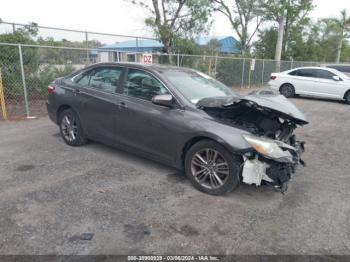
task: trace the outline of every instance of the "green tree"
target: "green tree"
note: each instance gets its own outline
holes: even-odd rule
[[[173,52],[175,38],[190,38],[195,34],[205,32],[209,25],[209,17],[211,9],[210,0],[152,0],[151,4],[149,5],[143,1],[133,0],[132,2],[140,6],[149,12],[149,16],[145,21],[146,25],[150,27],[163,44],[165,51],[169,54]]]
[[[22,87],[21,70],[19,56],[19,50],[17,46],[0,46],[0,67],[2,72],[5,96],[11,98],[15,97],[22,93]],[[15,31],[14,33],[10,33],[0,34],[0,42],[8,43],[21,44],[35,44],[35,42],[32,38],[37,31],[32,28],[28,27],[24,27]],[[32,74],[38,66],[37,49],[31,48],[22,48],[23,61],[23,65],[27,74]]]
[[[350,36],[350,16],[348,16],[346,9],[344,9],[339,13],[341,14],[339,19],[333,19],[335,25],[335,29],[338,33],[338,37],[337,52],[335,61],[339,64],[343,44],[344,40]]]
[[[333,19],[325,18],[327,19],[321,19],[315,22],[311,22],[305,25],[304,29],[300,28],[295,28],[292,32],[293,38],[296,40],[291,43],[296,43],[289,51],[294,58],[300,60],[309,60],[325,62],[334,61],[337,55],[337,49],[335,48],[338,44],[339,38],[339,33],[336,25]]]
[[[264,0],[260,0],[261,7],[264,11],[265,20],[280,23],[282,19],[284,23],[283,25],[284,29],[282,37],[283,40],[282,45],[282,58],[286,59],[289,46],[289,42],[293,41],[290,36],[292,29],[297,26],[301,24],[305,24],[308,20],[307,16],[314,7],[311,0]]]
[[[259,30],[257,37],[258,38],[254,44],[254,55],[259,58],[268,59],[273,59],[275,54],[275,47],[277,39],[277,28],[275,27],[271,27],[264,30]]]
[[[341,53],[340,62],[348,62],[349,64],[350,60],[350,45],[349,40],[348,42],[347,40],[343,42],[342,50]]]
[[[173,47],[173,51],[174,53],[185,54],[198,54],[201,52],[199,47],[195,42],[193,39],[183,38],[179,37],[175,37],[173,41],[174,46]]]
[[[324,62],[335,61],[337,54],[337,49],[335,48],[339,42],[339,32],[333,19],[328,18],[324,19],[320,19],[316,21],[308,21],[305,23],[299,23],[291,27],[290,28],[290,38],[288,52],[284,54],[286,58],[292,57],[294,60],[303,61],[315,61]],[[277,28],[271,27],[259,32],[258,39],[255,43],[255,55],[260,58],[273,58],[273,54],[275,46],[275,41],[277,37]],[[342,46],[342,51],[339,60],[345,62],[350,60],[349,49],[349,44],[347,40],[344,40]]]
[[[239,39],[240,44],[241,54],[244,55],[249,51],[250,45],[253,38],[260,26],[263,21],[262,17],[261,2],[254,0],[212,0],[216,5],[214,6],[214,10],[218,11],[227,17],[233,29],[237,35]],[[249,30],[252,25],[254,27],[251,33],[249,33]]]
[[[204,54],[208,54],[214,56],[212,55],[217,55],[220,51],[221,46],[220,42],[216,39],[211,39],[206,46],[204,46],[203,50]]]
[[[0,34],[0,42],[19,44],[23,44],[22,49],[23,66],[26,79],[26,86],[29,99],[33,97],[37,99],[46,95],[47,85],[55,78],[68,74],[74,70],[71,65],[65,63],[63,50],[50,48],[43,48],[28,46],[29,45],[45,44],[55,46],[60,46],[62,43],[54,41],[52,38],[44,40],[39,37],[36,41],[38,31],[36,23],[32,23],[22,28],[18,28],[15,32],[11,33]],[[0,67],[2,72],[5,95],[7,99],[12,99],[16,98],[17,102],[23,95],[23,91],[19,50],[18,46],[2,45],[4,46],[0,46]]]

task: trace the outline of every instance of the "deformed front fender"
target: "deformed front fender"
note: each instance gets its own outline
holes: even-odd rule
[[[204,139],[210,139],[215,141],[219,143],[224,146],[227,150],[233,154],[237,154],[241,155],[248,151],[254,150],[252,148],[243,137],[244,134],[250,134],[249,132],[227,125],[217,122],[212,123],[208,122],[203,128],[203,123],[201,123],[202,126],[201,131],[194,132],[189,136],[185,145],[190,141],[196,141]]]

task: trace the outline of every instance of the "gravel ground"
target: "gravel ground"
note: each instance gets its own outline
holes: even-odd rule
[[[338,102],[299,98],[291,100],[307,114],[310,124],[298,130],[299,137],[307,142],[304,159],[309,166],[299,169],[299,173],[291,183],[285,196],[269,188],[243,185],[230,195],[215,197],[196,191],[185,177],[175,170],[94,142],[79,148],[68,147],[59,136],[58,127],[46,118],[16,122],[0,122],[0,254],[216,254],[350,254],[350,176],[348,170],[350,159],[350,142],[349,137],[350,123],[349,114],[350,106]],[[82,240],[84,233],[93,233],[92,240]]]

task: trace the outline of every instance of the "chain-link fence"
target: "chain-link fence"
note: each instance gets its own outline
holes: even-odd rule
[[[24,81],[22,78],[23,63],[20,62],[23,57],[19,56],[22,54],[21,50],[16,46],[0,46],[0,70],[2,81],[0,84],[0,86],[3,90],[4,97],[4,101],[6,106],[7,114],[10,118],[17,116],[23,116],[26,111],[26,106],[27,100],[25,92],[26,90],[23,85]]]
[[[268,60],[249,58],[240,58],[220,56],[193,55],[179,54],[173,55],[163,54],[153,54],[153,63],[170,65],[190,68],[198,70],[214,77],[231,87],[240,87],[244,88],[255,87],[264,87],[270,79],[271,73],[278,71],[285,71],[294,68],[304,66],[319,66],[318,62],[275,61],[273,60]]]
[[[90,64],[98,62],[143,62],[143,54],[135,52],[130,53],[126,52],[110,51],[92,49],[60,47],[27,45],[0,43],[0,68],[2,79],[0,86],[3,90],[7,114],[10,119],[44,115],[46,114],[45,102],[47,94],[47,86],[56,78],[67,75]],[[309,62],[281,61],[279,64],[272,60],[265,60],[242,58],[238,58],[219,56],[207,56],[175,54],[171,55],[167,54],[154,53],[152,56],[154,64],[162,64],[192,68],[210,75],[214,77],[231,87],[239,87],[244,88],[265,86],[269,79],[271,73],[276,71],[279,66],[281,72],[282,71],[301,66],[313,66],[319,63]],[[4,114],[0,114],[2,118]]]
[[[44,42],[49,42],[52,40],[61,41],[67,44],[69,43],[76,47],[79,43],[79,47],[88,48],[97,48],[106,45],[113,44],[124,41],[128,41],[129,43],[133,43],[137,49],[142,47],[142,40],[159,40],[153,37],[125,35],[121,34],[107,33],[87,31],[55,27],[38,25],[34,23],[30,24],[16,23],[12,22],[0,21],[0,34],[7,33],[14,33],[19,30],[26,30],[24,31],[33,30],[37,32],[32,36],[33,40]],[[89,58],[89,52],[85,52],[85,57]]]
[[[11,44],[0,44],[0,70],[2,78],[0,86],[3,90],[5,106],[8,118],[11,119],[42,115],[46,115],[45,103],[47,92],[47,87],[54,79],[68,74],[83,67],[87,64],[86,57],[86,50],[80,49],[45,47]],[[2,119],[4,114],[0,114]]]

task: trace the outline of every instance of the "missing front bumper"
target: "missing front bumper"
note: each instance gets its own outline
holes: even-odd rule
[[[269,159],[257,154],[253,157],[244,157],[244,162],[242,170],[242,177],[243,183],[250,184],[254,184],[257,186],[264,184],[271,186],[283,193],[288,189],[287,185],[290,179],[295,175],[296,169],[299,164],[305,165],[305,162],[301,159],[301,155],[304,151],[304,142],[296,141],[293,145],[293,149],[289,148],[292,158],[287,159],[279,159],[277,160]]]
[[[247,184],[259,186],[263,184],[267,185],[272,186],[277,189],[283,193],[287,190],[287,185],[289,181],[294,175],[295,171],[295,167],[291,164],[279,163],[269,163],[262,161],[258,159],[246,159],[244,163],[242,172],[243,182]]]

